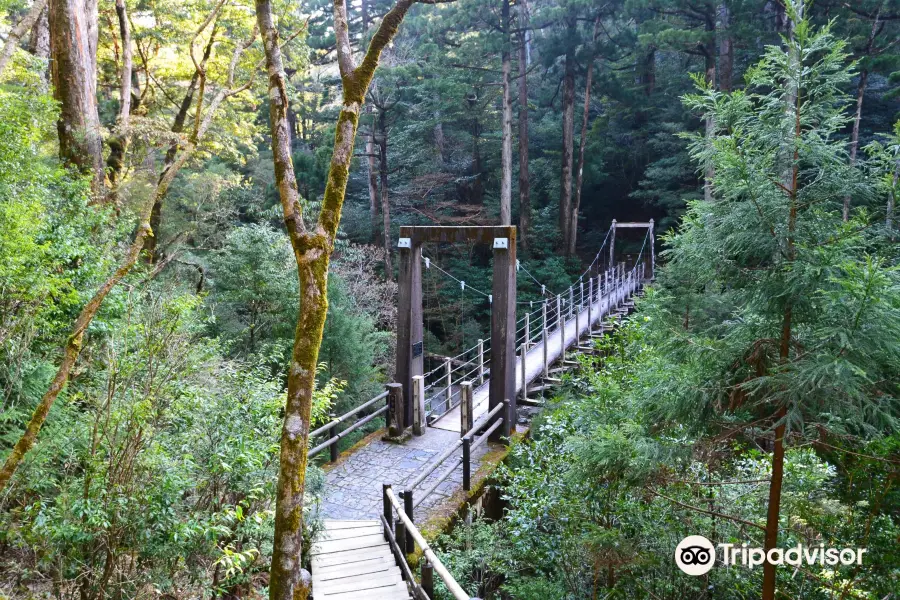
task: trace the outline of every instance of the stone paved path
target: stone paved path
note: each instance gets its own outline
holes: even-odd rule
[[[390,443],[377,439],[358,449],[348,458],[328,471],[323,506],[324,516],[329,519],[357,519],[378,518],[382,511],[382,484],[391,483],[397,491],[401,491],[421,473],[424,467],[459,439],[459,433],[428,427],[426,435],[413,438],[401,445]],[[462,487],[462,470],[459,466],[439,487],[416,508],[416,519],[425,516],[428,510],[438,505]],[[462,452],[461,448],[432,473],[415,491],[426,491]],[[472,452],[472,474],[476,472],[489,448],[484,444]]]

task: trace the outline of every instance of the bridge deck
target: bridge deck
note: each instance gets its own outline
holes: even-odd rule
[[[576,336],[576,320],[574,316],[564,322],[566,348],[571,347],[609,313],[610,306],[615,304],[617,300],[623,300],[631,295],[632,291],[623,288],[618,293],[604,296],[592,305],[590,312],[592,323],[588,323],[588,310],[586,306],[577,319],[578,331]],[[541,376],[543,369],[543,342],[539,342],[527,351],[525,361],[525,378],[528,385]],[[488,399],[489,383],[487,381],[473,392],[473,414],[476,421],[489,411]],[[461,425],[459,405],[446,413],[434,422],[431,427],[459,433]],[[554,363],[562,353],[561,334],[558,327],[547,333],[548,364]],[[521,358],[519,355],[516,359],[516,393],[520,393],[523,387]]]

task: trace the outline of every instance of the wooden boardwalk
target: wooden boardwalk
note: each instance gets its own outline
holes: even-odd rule
[[[311,549],[314,600],[411,600],[406,583],[402,580],[400,570],[383,535],[383,528],[378,520],[326,520],[324,533]]]

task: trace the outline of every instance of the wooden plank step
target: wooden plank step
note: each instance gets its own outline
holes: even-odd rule
[[[382,533],[380,532],[346,539],[330,540],[319,541],[314,544],[313,549],[313,554],[322,554],[346,551],[381,545],[386,544]]]
[[[317,568],[321,566],[329,566],[337,564],[347,564],[369,560],[385,558],[393,556],[387,543],[382,545],[375,547],[364,548],[359,550],[326,554],[313,554],[311,558],[312,562],[313,568]]]
[[[326,530],[319,541],[332,541],[352,538],[376,534],[383,534],[383,526],[379,524],[368,526],[344,529]]]
[[[343,592],[360,592],[369,590],[376,592],[384,588],[389,588],[403,583],[398,571],[396,574],[392,573],[388,575],[364,578],[360,580],[341,583],[329,583],[321,588],[324,592],[324,598],[329,598],[329,594],[337,594]]]
[[[349,575],[345,577],[334,577],[331,579],[319,579],[313,574],[313,587],[323,589],[327,592],[341,590],[350,591],[354,591],[381,586],[384,582],[393,583],[402,581],[399,568],[395,567],[391,570],[387,570],[383,572],[371,573],[367,573],[356,575]]]
[[[409,592],[405,583],[402,582],[391,587],[380,588],[376,590],[355,591],[321,595],[314,595],[315,600],[410,600]]]
[[[366,573],[375,573],[392,569],[397,568],[391,557],[380,557],[367,560],[348,563],[342,563],[330,565],[317,566],[314,570],[313,576],[324,580],[331,579],[342,576],[356,575]]]
[[[324,522],[324,528],[328,531],[340,529],[349,529],[368,526],[380,526],[380,521],[375,519],[365,520],[326,520]]]

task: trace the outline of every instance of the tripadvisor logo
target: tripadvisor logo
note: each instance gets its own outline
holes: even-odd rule
[[[721,543],[716,546],[720,552],[719,560],[726,566],[740,565],[753,569],[767,562],[776,565],[786,564],[796,566],[801,564],[827,566],[862,564],[863,555],[868,550],[847,548],[842,549],[826,548],[822,545],[810,547],[799,544],[788,549],[774,548],[767,552],[762,548],[750,547],[746,544],[739,545],[728,543]],[[708,573],[714,565],[717,559],[716,548],[708,539],[702,536],[693,535],[685,538],[676,547],[674,556],[677,566],[688,575],[698,576]]]

